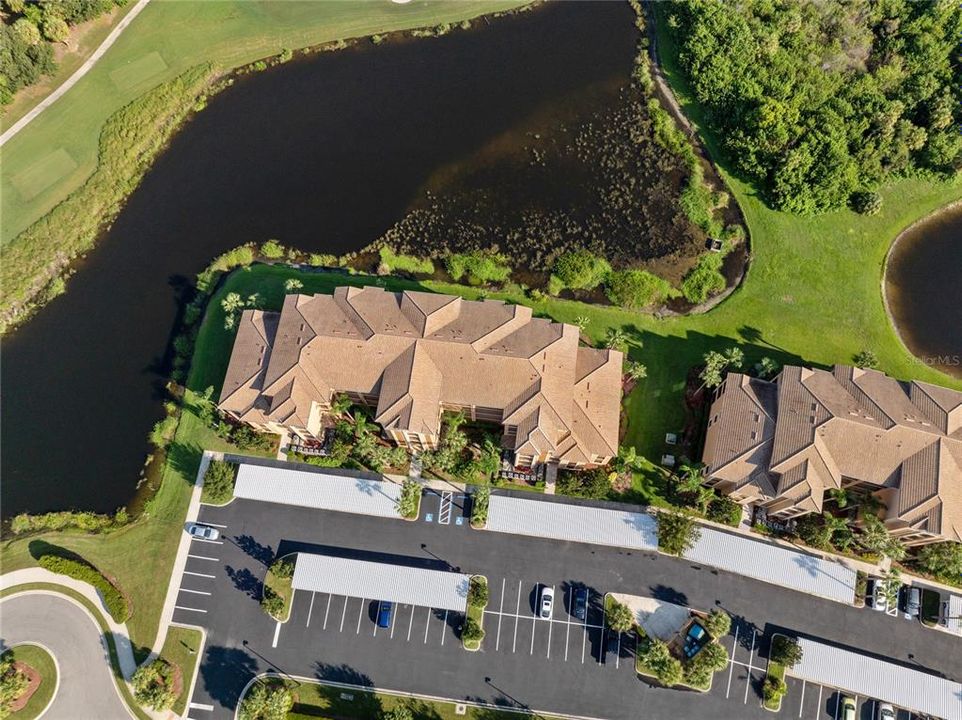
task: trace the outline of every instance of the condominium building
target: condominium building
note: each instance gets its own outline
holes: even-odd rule
[[[730,372],[714,394],[703,455],[708,483],[741,503],[763,506],[771,518],[784,520],[822,510],[826,491],[833,488],[873,494],[886,506],[884,521],[891,533],[910,546],[946,540],[962,541],[962,393],[919,381],[900,382],[877,371],[837,365],[830,371],[787,365],[775,380],[769,381]]]
[[[280,313],[246,309],[242,314],[218,406],[233,417],[263,431],[288,431],[306,439],[320,437],[332,399],[340,393],[372,408],[387,437],[414,451],[438,447],[442,412],[462,412],[470,419],[503,425],[503,446],[511,451],[518,467],[555,462],[561,467],[584,467],[608,463],[617,452],[623,355],[620,351],[580,346],[578,327],[533,317],[530,308],[491,300],[469,301],[456,296],[410,291],[395,293],[376,288],[339,287],[330,295],[287,295]]]

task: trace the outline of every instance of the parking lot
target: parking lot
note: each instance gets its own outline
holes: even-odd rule
[[[950,643],[957,640],[941,633],[926,633],[878,613],[843,606],[666,557],[632,551],[470,530],[464,498],[430,491],[423,496],[420,519],[410,522],[238,500],[222,508],[202,506],[199,520],[222,531],[218,541],[192,540],[184,575],[173,579],[179,588],[173,621],[204,627],[209,635],[188,716],[196,720],[232,718],[238,695],[249,677],[268,670],[352,684],[548,711],[564,711],[587,718],[632,718],[643,708],[648,719],[689,717],[696,713],[717,718],[768,718],[760,699],[767,649],[763,644],[774,628],[790,628],[901,658],[912,652],[920,663],[957,673]],[[459,640],[460,614],[407,605],[395,606],[390,629],[376,627],[377,598],[351,598],[306,590],[295,593],[290,620],[280,626],[259,608],[265,570],[276,555],[299,550],[486,575],[490,598],[484,618],[485,639],[480,653],[464,651]],[[731,666],[716,674],[709,694],[660,689],[633,673],[633,638],[623,635],[616,652],[603,652],[603,597],[605,592],[631,592],[697,608],[722,607],[736,618],[730,635],[721,641],[731,657]],[[803,692],[793,685],[779,714],[785,717],[830,718],[832,692],[807,686]],[[535,617],[540,587],[553,587],[556,599],[550,621]],[[571,591],[575,586],[590,590],[586,618],[573,616]],[[860,712],[872,712],[871,700],[858,699]]]

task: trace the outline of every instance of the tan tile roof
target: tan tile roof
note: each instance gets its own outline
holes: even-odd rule
[[[703,458],[713,476],[739,484],[758,477],[759,470],[771,475],[774,487],[773,497],[790,499],[796,506],[820,510],[823,491],[857,479],[881,488],[897,488],[897,507],[889,509],[890,517],[948,537],[962,537],[962,393],[926,383],[903,383],[876,371],[838,365],[830,372],[787,365],[773,384],[730,373],[713,405]],[[748,389],[753,389],[756,398],[771,397],[759,389],[766,386],[778,395],[774,406],[763,417],[774,418],[774,424],[753,422],[758,407],[767,408],[765,400],[755,402]],[[769,441],[772,447],[769,456],[763,451]]]
[[[523,452],[561,454],[561,459],[613,455],[617,452],[623,356],[620,352],[579,347],[577,327],[532,317],[530,308],[493,301],[468,301],[455,296],[418,292],[389,293],[377,288],[340,288],[331,295],[287,295],[281,313],[243,313],[221,399],[221,407],[247,417],[257,403],[264,408],[251,420],[306,425],[313,403],[327,404],[334,392],[354,392],[378,396],[377,420],[386,426],[432,434],[439,432],[441,404],[500,410],[506,425],[518,425],[515,446]],[[266,322],[273,326],[273,332],[254,332]],[[260,382],[244,382],[256,374]],[[267,344],[266,356],[258,353]]]

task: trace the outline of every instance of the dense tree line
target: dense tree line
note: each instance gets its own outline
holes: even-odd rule
[[[679,61],[722,144],[737,168],[759,182],[777,208],[808,214],[842,206],[849,202],[872,209],[874,203],[864,203],[865,195],[888,176],[921,171],[955,173],[962,165],[962,138],[957,127],[962,96],[962,68],[955,53],[962,30],[962,6],[955,1],[863,0],[817,3],[788,0],[750,0],[722,3],[711,0],[684,0],[668,9],[668,25],[679,46]]]
[[[0,106],[9,104],[17,91],[38,81],[42,75],[53,73],[56,67],[53,56],[52,43],[66,43],[71,26],[97,17],[117,6],[126,4],[126,0],[3,0],[0,6],[2,21],[0,28]]]

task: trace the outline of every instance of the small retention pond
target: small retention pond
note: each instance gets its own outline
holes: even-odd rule
[[[890,255],[885,280],[885,292],[893,321],[907,347],[920,361],[941,371],[962,378],[962,204],[940,213],[908,230],[897,242]]]
[[[95,250],[80,265],[66,292],[3,342],[2,515],[72,508],[109,512],[131,501],[148,450],[146,435],[160,417],[169,340],[185,289],[211,258],[241,243],[271,238],[314,253],[345,253],[367,245],[403,216],[438,168],[450,167],[533,116],[568,113],[572,104],[597,101],[592,89],[629,81],[637,36],[630,7],[621,3],[557,3],[515,16],[474,23],[474,29],[437,38],[397,41],[312,56],[245,78],[213,100],[170,144]]]

